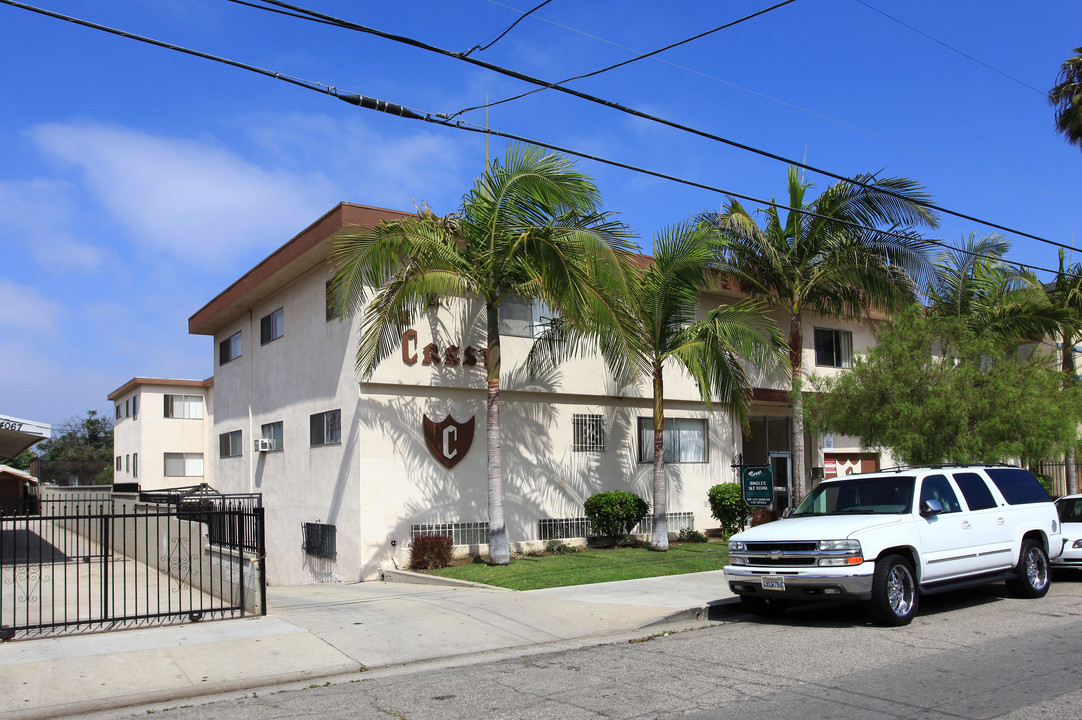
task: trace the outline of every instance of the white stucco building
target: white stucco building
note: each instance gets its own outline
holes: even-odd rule
[[[213,409],[210,389],[214,380],[188,380],[135,377],[108,395],[108,399],[114,403],[114,483],[139,483],[142,489],[149,490],[212,483],[213,466],[206,463]]]
[[[136,378],[109,396],[117,403],[117,457],[139,454],[139,481],[175,486],[205,481],[224,493],[261,492],[266,510],[267,576],[272,585],[375,578],[379,569],[401,563],[412,533],[437,525],[465,546],[483,543],[487,517],[484,360],[485,332],[481,309],[462,302],[440,302],[403,334],[399,348],[366,380],[354,369],[359,320],[330,316],[325,292],[333,273],[327,259],[335,236],[407,214],[341,203],[245,274],[190,318],[189,332],[214,337],[214,378],[199,385]],[[650,500],[652,464],[651,396],[648,380],[627,388],[612,380],[599,357],[576,360],[528,378],[522,364],[532,341],[532,308],[521,303],[503,312],[501,419],[506,524],[511,543],[582,536],[582,501],[599,491],[625,488]],[[749,433],[723,408],[705,409],[691,379],[675,368],[665,375],[670,529],[713,527],[706,494],[712,485],[739,480],[736,462],[773,465],[778,497],[784,501],[791,463],[788,388],[759,382],[750,412]],[[874,339],[869,325],[805,319],[805,369],[821,373],[839,372]],[[167,453],[195,453],[196,421],[156,418],[152,432],[149,415],[163,416],[164,396],[190,394],[203,397],[203,478],[166,475]],[[843,473],[861,465],[858,441],[840,437],[806,442],[809,472]],[[720,291],[702,295],[701,312],[735,299]],[[138,395],[140,431],[130,433],[126,403]],[[160,465],[151,476],[148,457]],[[863,455],[864,467],[877,461]]]

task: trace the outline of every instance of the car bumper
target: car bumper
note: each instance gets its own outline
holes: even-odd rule
[[[780,571],[772,572],[757,568],[727,566],[723,569],[730,589],[736,595],[795,600],[865,600],[871,597],[873,563],[864,563],[871,569],[867,573],[855,574]],[[763,577],[783,579],[784,590],[763,588]]]
[[[1051,559],[1051,563],[1053,567],[1074,567],[1082,569],[1082,548],[1072,548],[1071,546],[1076,539],[1063,540],[1063,549],[1060,555]]]

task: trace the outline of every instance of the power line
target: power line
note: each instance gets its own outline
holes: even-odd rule
[[[838,223],[855,229],[872,231],[883,235],[957,251],[975,257],[997,261],[1023,269],[1057,274],[1059,271],[1016,261],[1009,261],[953,247],[940,240],[916,237],[912,235],[839,220],[802,208],[796,208],[770,200],[760,198],[568,148],[543,141],[447,118],[442,115],[415,110],[405,106],[350,92],[339,91],[336,87],[296,78],[248,64],[209,54],[36,7],[12,0],[0,0],[4,4],[141,42],[242,69],[340,99],[352,105],[409,119],[417,120],[480,134],[485,134],[534,145],[595,162],[619,168],[761,205]],[[894,196],[891,191],[839,177],[844,182]],[[935,208],[929,203],[920,203],[926,207]]]
[[[729,87],[760,98],[893,144],[1001,181],[1031,190],[1067,203],[1082,205],[1082,200],[1055,193],[1049,190],[1017,180],[893,138],[826,114],[767,94],[677,63],[661,57],[654,57],[655,61],[662,63],[671,67]],[[555,21],[535,15],[534,19],[599,42],[630,52],[642,54],[642,51]],[[484,0],[490,4],[522,14],[522,11],[496,0]]]
[[[792,3],[797,0],[784,0],[772,6],[685,39],[606,67],[584,74],[568,78],[555,83],[508,98],[478,106],[463,109],[451,115],[452,118],[474,110],[491,107],[516,100],[577,80],[595,76],[648,58],[715,33],[742,23]]]
[[[493,40],[483,45],[476,45],[465,52],[463,56],[467,56],[476,51],[484,51],[491,47],[505,36],[518,24],[526,18],[553,0],[545,0],[522,15],[517,19]]]
[[[855,0],[856,2],[873,11],[938,44],[962,56],[979,65],[1045,97],[1047,92],[1038,89],[950,45],[907,23],[869,4],[863,0]]]
[[[837,180],[866,188],[870,187],[852,178],[790,158],[635,109],[576,90],[544,81],[526,74],[431,45],[415,39],[396,35],[307,9],[278,0],[261,0],[265,3],[298,12],[322,22],[387,39],[472,64],[506,76],[566,94],[643,119],[723,144]],[[930,202],[922,202],[923,206],[944,214],[1063,249],[1075,250],[1068,245],[964,213],[946,208]],[[450,115],[440,114],[444,118],[450,119]],[[232,3],[242,0],[227,0]]]

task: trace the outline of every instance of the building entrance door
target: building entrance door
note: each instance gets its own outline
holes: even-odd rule
[[[789,506],[789,501],[791,497],[790,476],[790,453],[771,452],[769,459],[770,465],[773,471],[774,491],[774,510],[779,512]]]

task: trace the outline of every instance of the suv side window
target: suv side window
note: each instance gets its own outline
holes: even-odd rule
[[[1050,496],[1031,473],[1021,468],[989,468],[985,470],[1009,505],[1051,502]]]
[[[980,510],[995,507],[996,502],[983,478],[975,473],[956,473],[952,476],[961,491],[970,510]]]
[[[955,493],[944,475],[931,475],[924,478],[921,489],[920,502],[922,507],[925,500],[934,499],[939,501],[945,513],[961,512],[961,507]]]

